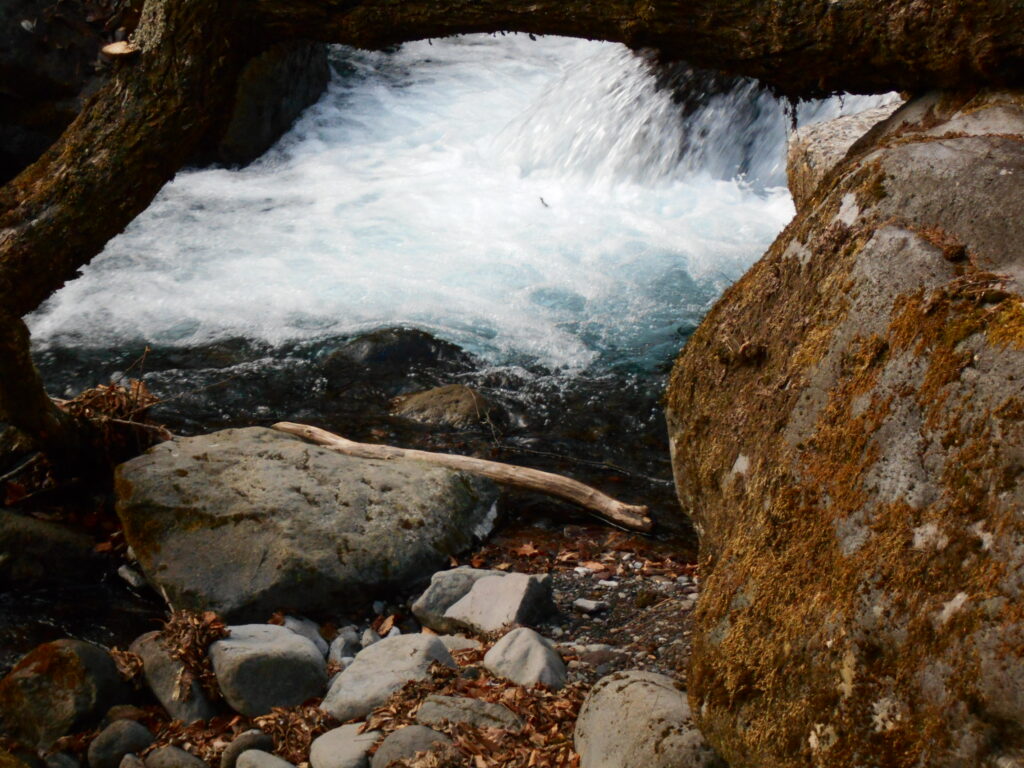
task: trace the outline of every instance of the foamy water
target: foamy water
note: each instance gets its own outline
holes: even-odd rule
[[[390,54],[336,50],[330,90],[265,157],[244,170],[209,169],[179,173],[148,209],[86,269],[30,320],[36,343],[108,347],[139,342],[191,345],[238,335],[277,344],[398,324],[422,327],[498,363],[533,361],[559,371],[625,360],[647,365],[667,358],[721,291],[760,255],[794,213],[789,195],[782,187],[786,118],[776,100],[750,86],[716,98],[685,125],[668,91],[657,89],[648,65],[619,45],[554,38],[475,36],[410,44]],[[805,119],[836,115],[841,105],[834,102],[804,107]],[[847,112],[875,104],[861,99],[844,105]]]

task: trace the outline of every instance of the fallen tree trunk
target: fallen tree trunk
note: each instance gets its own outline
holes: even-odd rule
[[[327,0],[254,0],[244,6],[236,0],[147,0],[140,25],[113,64],[115,75],[43,157],[0,190],[0,304],[9,322],[34,310],[90,260],[143,209],[196,148],[221,103],[231,98],[242,63],[259,49],[287,39],[308,38],[367,47],[464,32],[519,31],[618,40],[635,47],[646,46],[702,66],[760,78],[783,92],[797,97],[841,90],[859,91],[1024,84],[1024,4],[993,0],[945,0],[938,2],[871,0],[651,0]],[[27,336],[10,324],[0,333],[19,360],[28,359]],[[46,414],[19,419],[42,442]],[[0,420],[16,420],[8,405],[17,397],[0,394]],[[17,386],[36,387],[38,375]],[[43,403],[41,385],[31,400]],[[0,389],[13,385],[6,375]],[[57,432],[73,427],[61,421]]]
[[[418,2],[404,0],[256,0],[254,10],[260,23],[274,36],[301,36],[373,49],[405,41],[472,32],[514,31],[620,41],[634,48],[656,48],[664,57],[684,60],[695,65],[761,79],[783,94],[801,97],[844,91],[864,93],[933,88],[964,88],[987,84],[1009,86],[1024,84],[1024,4],[1002,0],[661,0],[601,0],[592,3],[573,0],[453,0]]]
[[[288,422],[273,424],[273,429],[298,436],[350,456],[369,459],[410,459],[486,477],[498,483],[558,497],[575,503],[622,527],[645,532],[652,530],[652,521],[647,515],[647,507],[622,503],[587,485],[563,476],[539,470],[459,455],[438,453],[355,442],[316,427]]]

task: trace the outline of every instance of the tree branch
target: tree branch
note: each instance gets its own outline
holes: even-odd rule
[[[644,532],[652,530],[652,521],[647,515],[647,506],[628,505],[618,501],[589,486],[563,476],[538,470],[465,456],[430,452],[355,442],[316,427],[287,422],[273,424],[273,429],[298,436],[350,456],[369,459],[409,459],[483,476],[499,483],[555,496],[577,504],[620,526]]]

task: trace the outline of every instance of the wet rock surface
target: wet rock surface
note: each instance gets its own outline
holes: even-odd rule
[[[939,767],[997,763],[1018,740],[1024,717],[1019,691],[1023,627],[1019,618],[1024,484],[1020,483],[1024,412],[1020,373],[1024,358],[1023,252],[1024,105],[1017,93],[931,94],[912,100],[855,148],[757,265],[724,295],[689,342],[673,373],[668,409],[677,485],[683,509],[698,523],[705,567],[689,683],[695,719],[727,761],[775,768],[905,761]]]
[[[177,606],[216,610],[228,617],[264,617],[281,608],[298,611],[324,610],[342,600],[349,604],[420,581],[448,557],[471,546],[474,529],[482,527],[497,496],[493,486],[479,478],[411,461],[376,461],[347,457],[271,430],[251,427],[163,444],[117,469],[118,510],[128,540],[148,578]]]

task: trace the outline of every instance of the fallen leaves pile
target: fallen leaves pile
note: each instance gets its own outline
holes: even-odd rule
[[[337,726],[337,721],[326,712],[320,709],[317,703],[291,708],[274,708],[270,714],[258,717],[253,720],[254,725],[271,737],[274,742],[274,753],[295,765],[308,761],[311,743],[318,736]]]
[[[201,614],[185,611],[174,611],[165,623],[160,635],[160,642],[173,658],[182,662],[183,668],[177,680],[177,695],[181,701],[187,699],[193,682],[197,681],[210,699],[215,702],[222,697],[207,652],[208,647],[215,641],[229,636],[230,630],[215,612],[208,611]]]
[[[431,694],[471,698],[504,705],[526,724],[520,733],[489,727],[482,728],[463,723],[431,725],[453,738],[453,748],[430,755],[393,763],[404,768],[445,768],[449,766],[480,768],[577,768],[580,759],[573,749],[573,734],[578,713],[586,692],[585,686],[575,683],[555,692],[541,685],[528,688],[491,676],[480,665],[485,649],[454,652],[453,656],[459,665],[459,670],[435,664],[428,679],[407,684],[367,718],[364,730],[380,730],[386,734],[414,723],[421,702]]]
[[[551,541],[542,541],[535,530],[529,540],[513,542],[505,540],[500,536],[471,556],[466,563],[473,567],[526,572],[537,572],[549,570],[571,570],[582,566],[594,573],[595,578],[608,579],[626,575],[652,576],[672,580],[681,575],[693,575],[697,566],[671,552],[662,552],[650,539],[631,533],[577,527],[568,535],[553,536]],[[633,553],[630,562],[624,562],[619,553]]]

